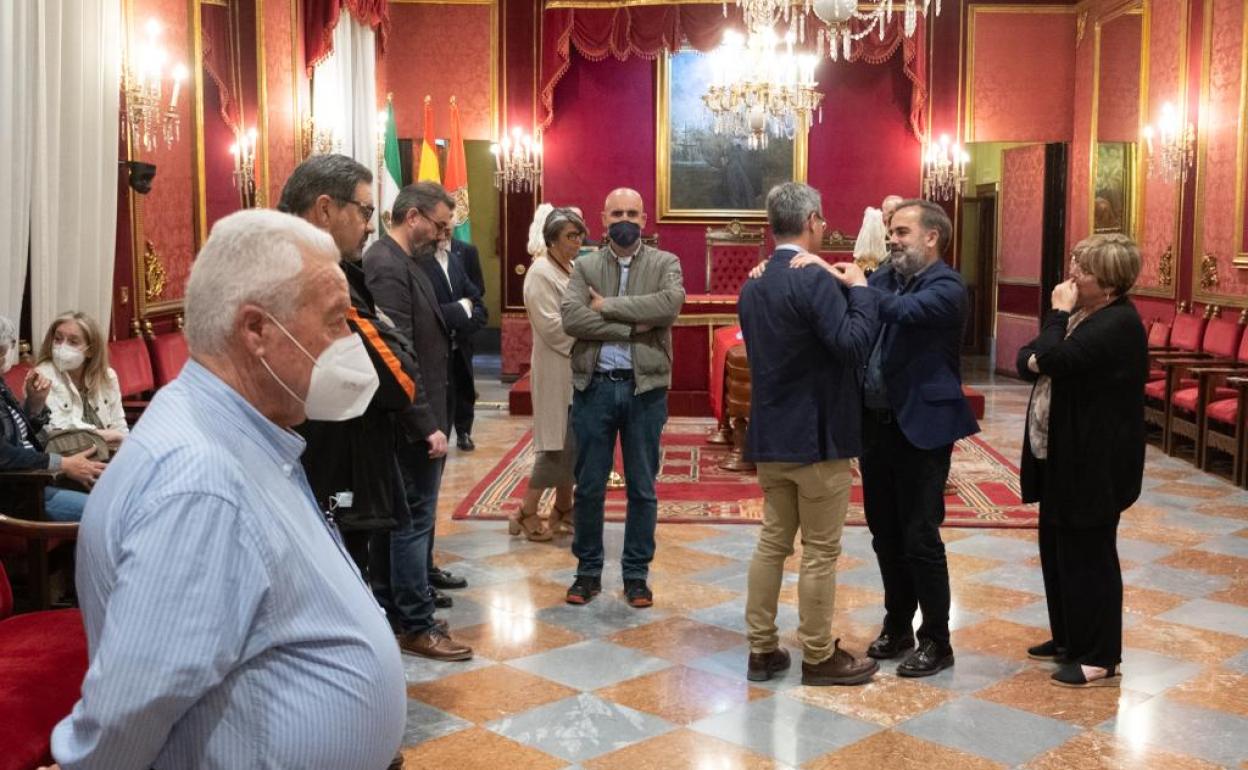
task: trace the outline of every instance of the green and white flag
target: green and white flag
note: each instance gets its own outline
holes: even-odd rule
[[[379,233],[383,233],[388,229],[392,209],[402,185],[402,179],[398,138],[392,99],[392,95],[388,95],[386,110],[384,114],[384,161],[379,174],[378,207],[380,222]]]

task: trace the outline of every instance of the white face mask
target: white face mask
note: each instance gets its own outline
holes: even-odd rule
[[[53,346],[52,355],[52,359],[55,367],[62,372],[67,372],[76,370],[82,366],[85,360],[85,352],[66,344],[58,344]]]
[[[362,415],[379,386],[379,379],[361,339],[354,333],[334,341],[317,357],[313,357],[279,321],[268,315],[283,332],[314,364],[306,398],[301,398],[275,374],[267,362],[261,357],[261,363],[288,394],[304,404],[307,419],[326,421],[346,421]]]

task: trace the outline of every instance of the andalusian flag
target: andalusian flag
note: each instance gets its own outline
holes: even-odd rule
[[[450,99],[450,116],[451,126],[444,186],[457,203],[454,212],[454,239],[470,243],[471,237],[469,219],[469,201],[466,159],[456,99],[453,95]]]
[[[424,181],[441,182],[441,174],[439,168],[435,141],[436,137],[433,125],[433,112],[430,95],[426,95],[424,103],[423,137],[418,168],[417,181]]]
[[[379,187],[378,196],[381,226],[380,231],[385,232],[390,221],[390,215],[397,196],[402,187],[402,179],[397,131],[392,99],[392,94],[388,94],[386,110],[382,114],[384,142],[384,165],[379,171]]]

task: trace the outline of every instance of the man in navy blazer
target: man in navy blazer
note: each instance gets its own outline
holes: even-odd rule
[[[807,185],[790,182],[775,186],[767,196],[768,218],[777,246],[760,277],[745,284],[737,306],[751,371],[751,406],[745,453],[757,465],[759,482],[765,494],[764,520],[748,576],[746,615],[750,648],[746,674],[751,681],[763,681],[789,666],[789,653],[780,647],[775,619],[785,560],[794,550],[794,537],[800,530],[803,546],[798,587],[800,622],[797,635],[803,646],[803,685],[845,685],[866,683],[879,667],[873,659],[858,658],[839,648],[831,633],[836,566],[851,484],[850,458],[860,455],[862,418],[860,373],[877,332],[877,293],[868,288],[864,274],[853,264],[832,275],[816,268],[789,269],[795,255],[818,249],[825,228],[819,193]]]
[[[916,644],[912,626],[916,608],[923,610],[917,648],[896,669],[900,676],[929,676],[953,664],[948,625],[950,594],[947,562],[939,528],[945,517],[944,494],[954,442],[980,430],[962,391],[959,351],[969,302],[961,275],[940,259],[951,238],[952,225],[942,208],[928,201],[915,199],[900,202],[890,223],[890,261],[870,277],[869,285],[877,295],[882,326],[869,355],[864,380],[863,455],[859,463],[864,487],[864,506],[884,584],[886,613],[881,633],[867,652],[878,659],[896,658]]]

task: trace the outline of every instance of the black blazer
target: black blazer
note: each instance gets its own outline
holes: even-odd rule
[[[961,438],[979,432],[979,427],[964,396],[960,371],[960,348],[968,305],[966,289],[961,275],[939,259],[912,280],[902,293],[897,293],[900,278],[889,264],[870,275],[869,284],[879,294],[879,319],[890,331],[889,346],[881,365],[889,402],[902,432],[910,443],[919,449],[932,449],[949,445]]]
[[[44,452],[36,434],[44,427],[48,413],[46,409],[41,415],[32,416],[27,414],[24,408],[0,376],[0,470],[19,470],[48,469],[50,464],[50,456]],[[26,449],[20,440],[22,426],[34,449]],[[16,411],[18,418],[14,418],[11,409]],[[21,427],[16,420],[21,420]]]
[[[485,288],[480,260],[479,251],[475,245],[470,242],[452,239],[451,244],[451,257],[458,260],[468,279],[476,288],[478,294],[484,296]]]
[[[825,460],[858,456],[861,452],[861,372],[878,330],[876,292],[866,287],[847,289],[821,267],[809,266],[796,271],[789,266],[796,252],[785,248],[772,255],[761,278],[747,281],[740,294],[738,312],[751,371],[751,409],[744,455],[753,462],[793,462],[805,464]]]
[[[436,295],[442,315],[450,329],[457,354],[464,358],[471,368],[472,336],[486,324],[488,316],[481,293],[468,277],[460,260],[455,257],[455,246],[464,242],[452,240],[452,248],[449,256],[447,274],[443,270],[432,253],[419,255],[416,260],[428,277]],[[468,299],[472,305],[472,313],[466,312],[459,300]]]
[[[1052,378],[1047,456],[1043,463],[1031,453],[1029,433],[1025,427],[1022,453],[1021,480],[1024,502],[1040,501],[1045,512],[1056,517],[1055,524],[1066,527],[1089,527],[1116,524],[1122,512],[1136,501],[1141,491],[1145,452],[1144,391],[1148,368],[1147,340],[1142,322],[1132,303],[1123,296],[1082,322],[1067,339],[1068,312],[1051,311],[1045,319],[1039,336],[1020,349],[1016,363],[1020,377],[1033,382],[1039,377],[1027,368],[1028,358],[1035,353],[1040,372]]]
[[[423,389],[417,393],[412,406],[400,414],[398,420],[402,432],[409,441],[421,441],[436,431],[448,432],[450,391],[448,386],[451,331],[442,314],[435,291],[426,272],[389,235],[384,235],[366,250],[363,260],[367,288],[372,294],[377,306],[395,325],[399,333],[407,337],[415,352]]]

